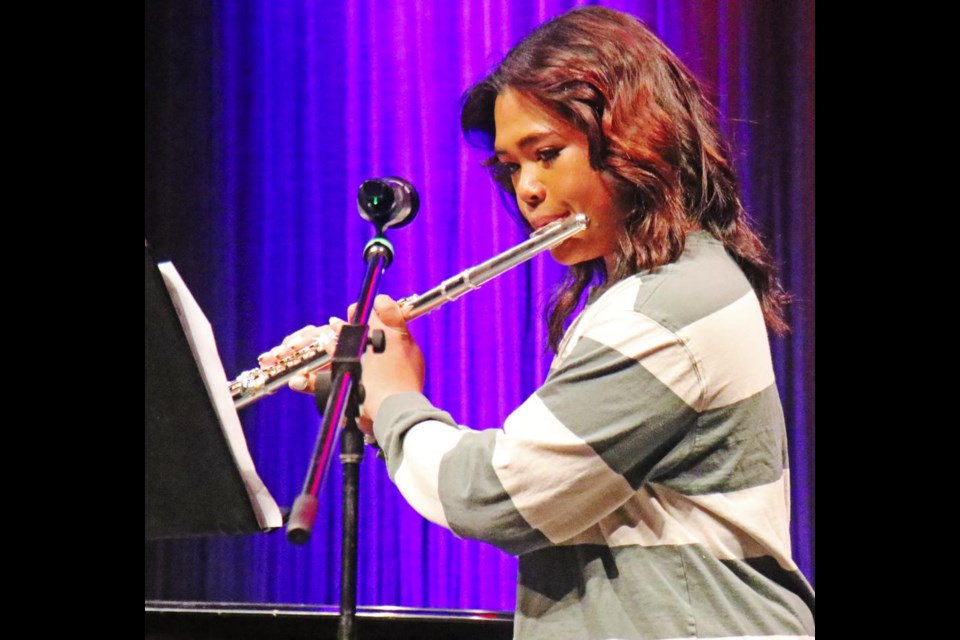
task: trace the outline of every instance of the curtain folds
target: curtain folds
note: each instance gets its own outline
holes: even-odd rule
[[[412,225],[389,233],[397,255],[384,280],[384,292],[399,297],[428,287],[515,244],[525,237],[505,212],[481,162],[485,154],[465,144],[459,130],[459,98],[464,89],[487,73],[512,44],[540,22],[583,2],[480,0],[454,3],[441,0],[320,2],[288,0],[146,2],[145,234],[161,258],[173,259],[213,323],[228,374],[251,367],[258,355],[304,324],[324,324],[330,315],[342,316],[363,279],[362,248],[373,232],[356,214],[356,189],[365,178],[398,174],[417,185],[422,211]],[[790,433],[795,556],[807,577],[814,581],[814,97],[813,2],[800,0],[663,1],[600,2],[643,19],[706,83],[733,142],[746,205],[783,266],[783,279],[794,297],[791,334],[773,346]],[[462,423],[477,428],[496,427],[545,377],[543,302],[562,271],[543,256],[412,325],[427,358],[427,395]],[[461,540],[414,514],[390,483],[382,462],[369,454],[362,465],[359,604],[513,610],[516,560],[483,543]],[[238,538],[155,542],[145,544],[145,596],[150,599],[312,603],[336,603],[339,576],[340,466],[335,462],[322,493],[317,530],[308,547],[292,547],[280,533]],[[259,473],[280,504],[291,505],[302,482],[319,423],[309,397],[285,392],[243,411],[241,417]]]

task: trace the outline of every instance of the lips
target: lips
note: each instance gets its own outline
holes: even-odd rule
[[[557,220],[567,217],[570,213],[564,213],[559,215],[539,216],[529,221],[534,230],[538,230],[543,227]]]

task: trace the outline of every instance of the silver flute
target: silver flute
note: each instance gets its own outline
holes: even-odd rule
[[[458,298],[466,292],[479,288],[482,284],[545,251],[555,247],[571,236],[585,229],[590,222],[585,214],[578,213],[551,223],[532,233],[527,240],[478,265],[467,269],[422,294],[409,296],[397,301],[406,320],[412,320]],[[242,408],[286,385],[292,377],[305,375],[321,369],[328,365],[333,358],[325,349],[337,335],[330,329],[316,338],[313,342],[270,365],[245,371],[229,384],[236,409]]]

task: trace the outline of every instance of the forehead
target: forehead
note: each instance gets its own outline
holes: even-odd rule
[[[556,114],[542,106],[527,95],[508,87],[497,96],[494,107],[495,133],[495,150],[499,152],[513,150],[532,138],[554,135],[568,139],[580,132],[564,121]]]

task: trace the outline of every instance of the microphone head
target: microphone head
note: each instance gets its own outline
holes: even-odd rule
[[[411,222],[419,209],[419,199],[416,189],[404,179],[392,176],[384,178],[366,180],[360,186],[358,193],[358,209],[362,218],[373,223],[381,232],[388,228],[399,228]]]

